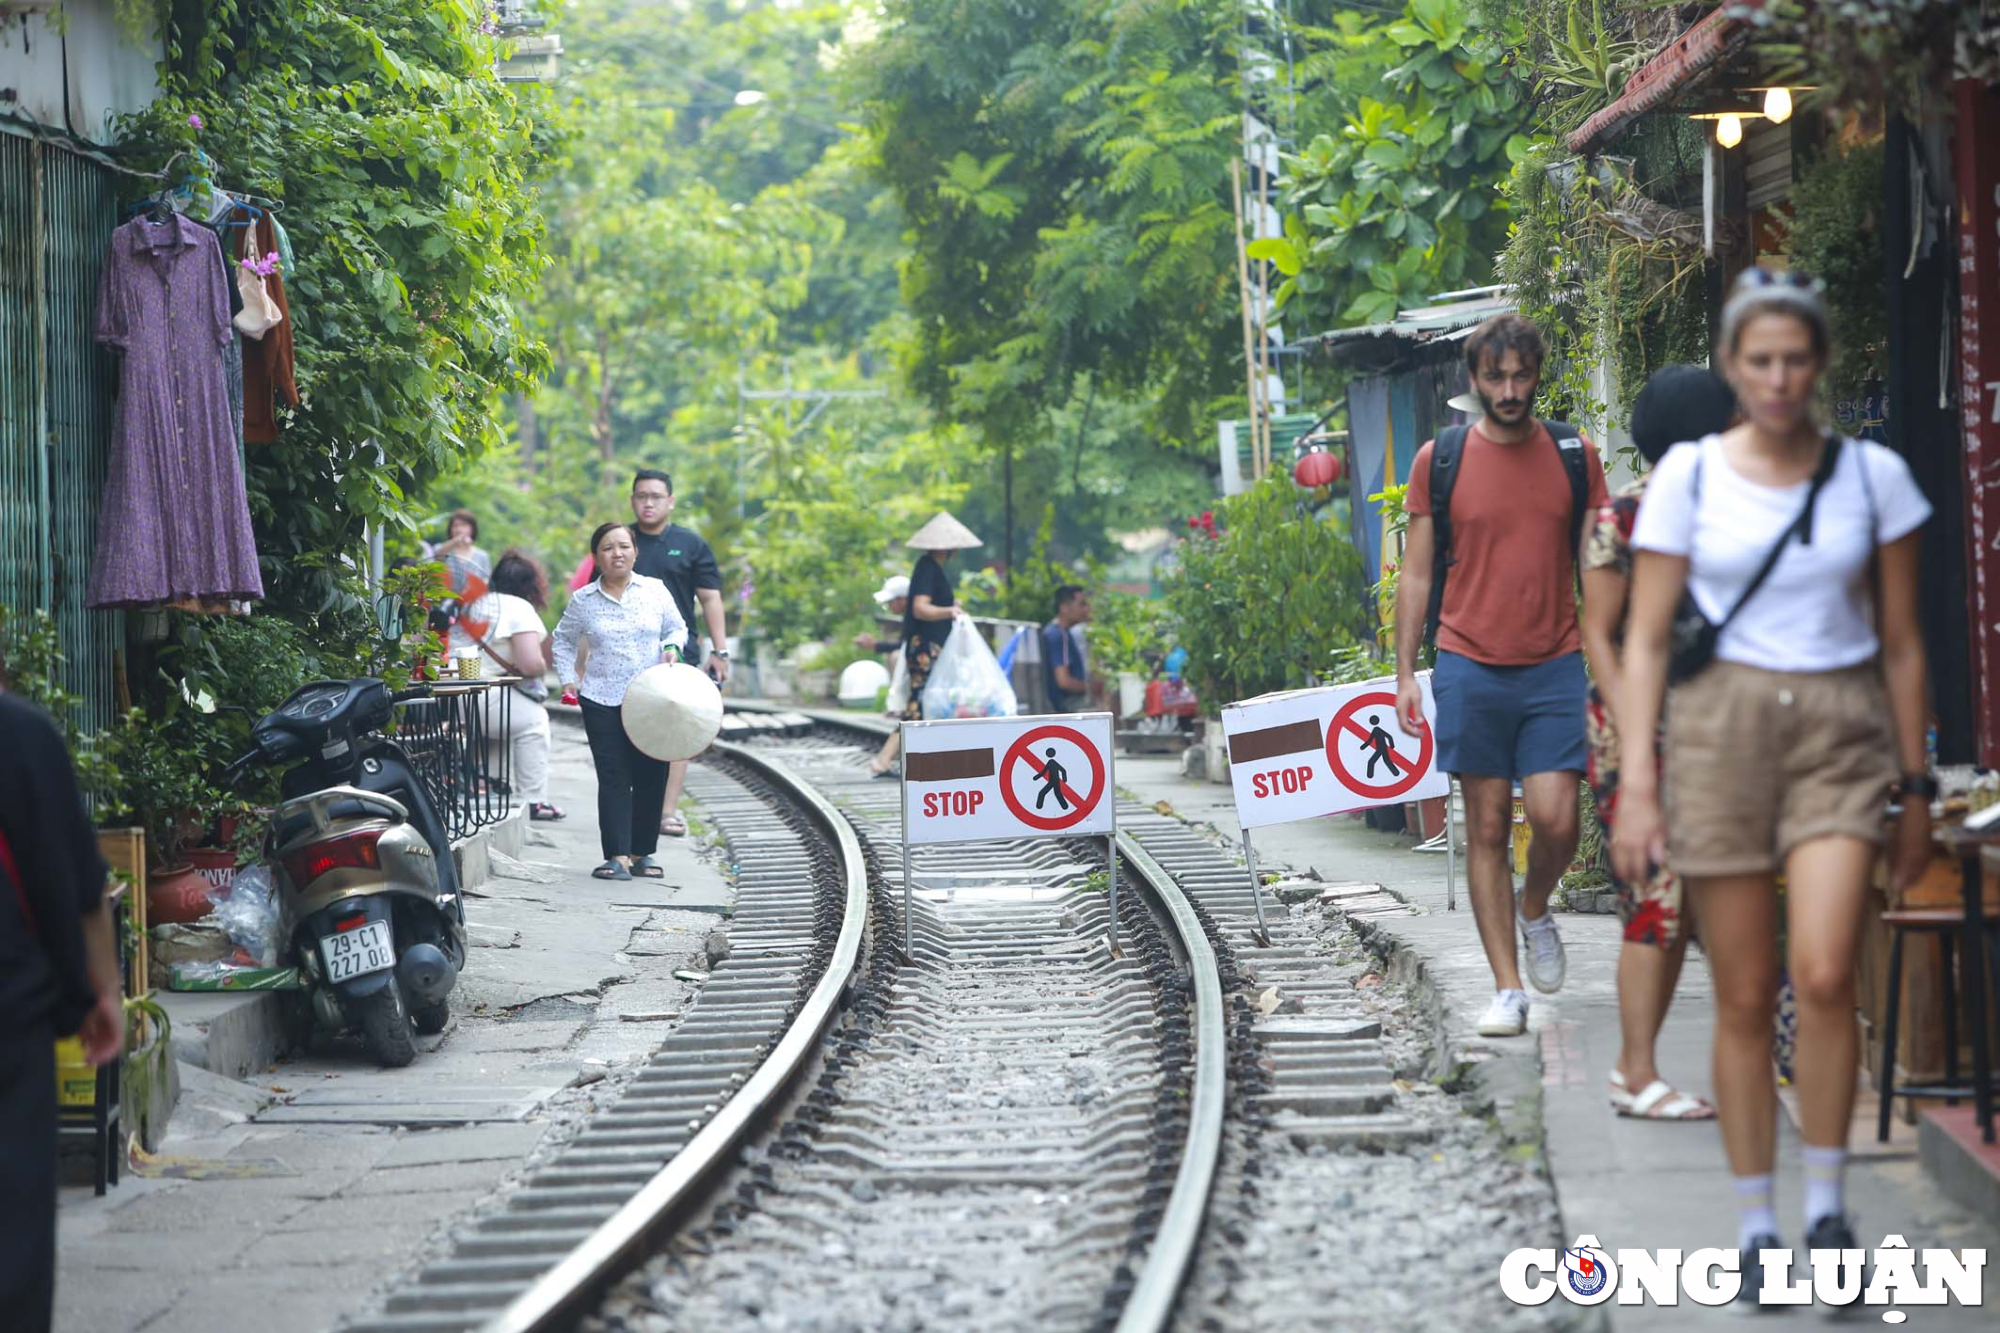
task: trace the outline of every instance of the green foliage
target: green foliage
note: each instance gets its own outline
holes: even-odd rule
[[[1166,600],[1174,619],[1178,643],[1189,651],[1186,675],[1210,714],[1228,702],[1313,683],[1316,664],[1328,662],[1334,650],[1365,642],[1368,631],[1361,558],[1340,525],[1315,517],[1300,504],[1296,487],[1285,473],[1275,472],[1221,504],[1222,530],[1212,537],[1197,533],[1180,544],[1178,565],[1166,581]]]
[[[1057,587],[1077,584],[1094,593],[1104,580],[1103,564],[1090,557],[1074,563],[1055,559],[1052,550],[1056,521],[1055,505],[1044,505],[1033,545],[1025,559],[1018,561],[1007,581],[992,578],[969,580],[964,588],[954,592],[971,613],[1040,624],[1055,617],[1054,596]]]
[[[1369,500],[1379,506],[1382,514],[1385,549],[1397,552],[1396,558],[1384,561],[1381,577],[1371,590],[1378,609],[1377,643],[1386,651],[1395,651],[1395,617],[1403,544],[1410,516],[1405,508],[1408,484],[1387,486],[1383,491],[1369,495]]]
[[[1314,134],[1301,153],[1288,157],[1281,202],[1287,211],[1284,236],[1253,242],[1251,256],[1270,259],[1284,277],[1275,294],[1281,307],[1294,307],[1310,327],[1383,322],[1434,294],[1483,282],[1506,231],[1506,215],[1494,193],[1525,144],[1522,88],[1505,59],[1504,33],[1473,27],[1470,6],[1460,0],[1410,0],[1399,19],[1386,23],[1315,31],[1314,37],[1353,52],[1361,70],[1377,76],[1377,95],[1360,95],[1344,113],[1339,131]],[[1367,69],[1371,58],[1387,68]]]
[[[1027,9],[1005,0],[895,0],[884,8],[879,36],[846,62],[877,171],[899,205],[906,228],[901,294],[915,321],[903,360],[910,384],[950,418],[970,424],[995,451],[1032,438],[1043,415],[1075,397],[1085,376],[1101,391],[1143,405],[1147,440],[1179,449],[1205,445],[1207,403],[1233,388],[1240,347],[1228,175],[1241,113],[1231,44],[1238,10],[1209,0],[1182,5],[1108,8],[1075,0]]]
[[[1169,605],[1164,599],[1137,596],[1114,589],[1092,594],[1093,615],[1087,633],[1091,668],[1107,680],[1125,672],[1149,678],[1155,674],[1173,645]]]
[[[1781,81],[1818,87],[1822,95],[1875,116],[1893,112],[1920,119],[1955,75],[1990,80],[2000,77],[2000,26],[1993,23],[1989,6],[1957,0],[1776,0],[1749,15],[1757,29],[1757,51]]]
[[[56,621],[40,608],[26,614],[0,603],[0,686],[43,708],[51,715],[71,756],[79,786],[99,821],[113,821],[129,812],[123,798],[126,780],[123,770],[131,728],[122,722],[101,730],[85,730],[81,721],[85,700],[64,688],[62,668],[65,658]]]
[[[1878,209],[1884,164],[1880,142],[1843,150],[1833,149],[1799,173],[1784,210],[1786,244],[1792,266],[1825,282],[1825,299],[1838,339],[1830,372],[1822,378],[1829,394],[1859,396],[1868,380],[1886,376],[1887,317],[1882,295],[1885,258]]]
[[[753,564],[743,605],[745,630],[781,650],[809,640],[846,640],[857,630],[874,624],[872,596],[887,573],[906,573],[917,559],[901,542],[938,508],[957,499],[957,486],[934,479],[933,437],[921,431],[864,442],[850,431],[830,427],[776,444],[761,510],[743,534]]]
[[[492,73],[497,43],[479,33],[480,11],[465,0],[296,0],[189,0],[173,7],[159,97],[122,126],[127,145],[156,164],[197,146],[215,159],[220,183],[279,200],[297,267],[285,274],[302,404],[285,421],[278,444],[251,446],[247,480],[271,611],[314,613],[350,596],[339,563],[358,552],[364,525],[404,523],[408,496],[462,456],[479,452],[498,438],[487,409],[495,391],[525,384],[546,360],[512,309],[538,275],[540,231],[525,170],[541,151],[532,115]]]

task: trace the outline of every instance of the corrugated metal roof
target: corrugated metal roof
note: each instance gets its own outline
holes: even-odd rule
[[[1338,358],[1347,353],[1388,350],[1401,346],[1412,348],[1436,341],[1452,341],[1463,337],[1490,316],[1514,310],[1516,304],[1506,288],[1495,286],[1450,295],[1470,295],[1470,299],[1458,300],[1399,312],[1393,321],[1326,332],[1307,340],[1309,345],[1326,350]]]
[[[1566,140],[1570,150],[1583,154],[1595,153],[1642,116],[1694,90],[1700,81],[1748,41],[1756,14],[1765,8],[1766,0],[1734,0],[1719,7],[1688,28],[1629,79],[1621,96],[1590,118]]]

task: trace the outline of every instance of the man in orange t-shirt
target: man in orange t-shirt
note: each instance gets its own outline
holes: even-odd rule
[[[1464,344],[1467,366],[1483,412],[1467,433],[1450,496],[1450,563],[1439,617],[1434,685],[1439,767],[1460,779],[1468,817],[1468,876],[1475,919],[1495,979],[1496,995],[1477,1026],[1482,1035],[1507,1036],[1525,1032],[1528,1003],[1517,958],[1516,930],[1526,942],[1528,979],[1544,993],[1560,990],[1566,969],[1561,937],[1547,904],[1578,843],[1580,777],[1585,767],[1584,703],[1587,687],[1575,607],[1574,495],[1555,436],[1531,412],[1545,351],[1539,331],[1517,315],[1487,319]],[[1413,460],[1405,506],[1409,519],[1399,579],[1396,634],[1399,720],[1407,733],[1421,720],[1421,694],[1414,674],[1434,577],[1435,534],[1431,494],[1433,440]],[[1532,837],[1528,873],[1516,903],[1509,854],[1512,787],[1520,781]],[[1608,501],[1601,464],[1590,441],[1579,439],[1587,480],[1586,515]]]

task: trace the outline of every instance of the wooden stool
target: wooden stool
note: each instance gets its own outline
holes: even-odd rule
[[[1958,1049],[1958,991],[1954,956],[1963,947],[1964,919],[1961,911],[1949,909],[1911,909],[1886,911],[1880,919],[1892,930],[1883,1034],[1878,1141],[1887,1141],[1894,1097],[1945,1098],[1949,1103],[1970,1096],[1979,1107],[1990,1103],[1990,1080],[1975,1079],[1972,1084],[1960,1084]],[[1945,1078],[1900,1084],[1894,1081],[1896,1043],[1898,1038],[1903,952],[1907,935],[1912,932],[1940,935],[1944,1007]],[[2000,952],[1994,945],[2000,938],[2000,923],[1985,923],[1987,976],[2000,961]],[[1977,994],[1971,1002],[1984,1007],[1986,997]]]
[[[1934,828],[1933,838],[1960,861],[1962,906],[1958,909],[1898,909],[1885,912],[1881,918],[1892,932],[1883,1035],[1878,1141],[1887,1141],[1892,1100],[1896,1097],[1972,1099],[1976,1122],[1986,1143],[1995,1142],[1990,1041],[1995,1016],[1987,988],[2000,964],[2000,921],[1990,921],[1984,916],[1981,853],[1986,844],[2000,841],[2000,828],[1973,832],[1956,823]],[[1900,1001],[1902,949],[1907,931],[1939,932],[1944,944],[1946,1078],[1905,1084],[1895,1083],[1895,1058]],[[1973,1062],[1971,1083],[1958,1082],[1957,1053],[1958,988],[1954,973],[1964,975]],[[1952,942],[1956,941],[1958,967],[1954,968]]]

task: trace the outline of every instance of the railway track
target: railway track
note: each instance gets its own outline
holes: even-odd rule
[[[1220,1153],[1225,1096],[1223,981],[1208,930],[1172,878],[1134,839],[1120,839],[1126,876],[1142,890],[1122,901],[1120,952],[1110,949],[1101,839],[929,849],[915,877],[922,897],[914,957],[901,956],[894,784],[868,781],[855,738],[793,716],[751,723],[743,744],[721,744],[690,786],[731,847],[740,893],[728,930],[730,946],[683,1022],[615,1103],[504,1203],[459,1234],[453,1253],[390,1296],[382,1313],[348,1325],[354,1333],[532,1333],[575,1326],[607,1330],[781,1325],[788,1328],[1051,1327],[1135,1330],[1164,1328],[1194,1254]]]

